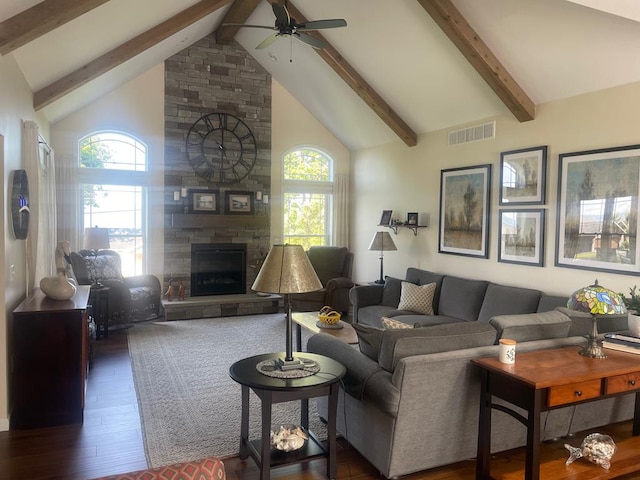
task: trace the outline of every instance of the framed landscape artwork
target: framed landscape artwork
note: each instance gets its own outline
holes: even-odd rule
[[[506,209],[499,212],[499,226],[498,261],[501,262],[543,267],[544,262],[544,241],[545,213],[544,209]]]
[[[225,194],[225,205],[227,214],[254,214],[254,204],[253,200],[254,194],[253,192],[236,191],[227,191]]]
[[[216,214],[220,213],[219,204],[219,190],[190,190],[190,207],[189,211],[192,213],[201,213]]]
[[[491,171],[491,164],[478,166],[441,170],[440,199],[439,252],[443,253],[488,258],[489,226]]]
[[[500,156],[500,205],[545,204],[547,150],[547,146],[540,146],[524,149],[502,152]]]
[[[622,147],[563,154],[559,155],[559,172],[557,226],[555,266],[636,275],[640,275],[640,252],[637,240],[640,185],[640,144]]]

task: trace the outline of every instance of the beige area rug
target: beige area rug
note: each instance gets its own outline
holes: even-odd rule
[[[238,455],[239,449],[241,401],[241,387],[229,377],[229,366],[236,361],[254,355],[285,350],[285,323],[283,314],[273,314],[138,324],[129,331],[129,347],[147,458],[151,467],[214,456],[222,458]],[[299,424],[300,418],[299,402],[274,404],[272,429],[277,429],[280,425]],[[260,430],[260,403],[257,395],[250,393],[250,439],[258,438]],[[315,400],[310,400],[310,429],[321,438],[326,438],[326,429],[317,415]],[[304,335],[303,346],[309,335]]]

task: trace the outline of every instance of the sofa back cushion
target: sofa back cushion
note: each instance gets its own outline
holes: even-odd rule
[[[389,372],[393,372],[398,362],[403,358],[410,356],[427,354],[493,345],[496,339],[496,330],[486,322],[460,322],[451,324],[445,324],[422,328],[406,329],[392,329],[382,331],[381,339],[378,356],[378,362],[381,367]]]
[[[382,340],[382,335],[384,330],[376,327],[356,323],[352,325],[356,332],[358,339],[359,348],[361,353],[371,359],[377,362]]]
[[[401,284],[403,280],[393,277],[386,276],[385,279],[385,283],[383,288],[382,299],[381,304],[385,306],[390,307],[397,308],[399,304],[401,293]]]
[[[570,309],[566,307],[557,307],[556,311],[560,312],[570,318],[571,322],[571,327],[567,336],[583,336],[591,334],[593,318],[590,313],[575,311]],[[623,331],[628,329],[628,314],[620,315],[606,315],[598,316],[597,321],[597,325],[598,333],[615,332]]]
[[[433,302],[433,311],[438,314],[439,302],[439,298],[444,275],[420,269],[409,267],[406,272],[406,281],[419,285],[423,285],[435,283],[436,285]]]
[[[567,307],[568,297],[564,296],[548,295],[543,293],[538,304],[536,312],[542,312],[554,310],[558,307]]]
[[[488,322],[497,332],[497,337],[496,341],[502,338],[506,338],[521,342],[562,338],[567,337],[571,326],[571,319],[559,311],[551,311],[547,312],[515,315],[507,315],[495,316]]]
[[[500,315],[508,315],[532,313],[537,311],[538,305],[542,292],[538,290],[508,286],[490,283],[487,288],[481,310],[478,316],[478,321],[488,321],[493,317]]]
[[[487,287],[489,282],[480,280],[472,280],[449,276],[445,276],[442,282],[442,286],[439,299],[437,314],[460,319],[466,321],[477,321]]]

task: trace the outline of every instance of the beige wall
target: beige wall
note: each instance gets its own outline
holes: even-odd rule
[[[7,340],[11,334],[8,321],[14,308],[24,299],[26,290],[25,241],[14,239],[10,214],[10,201],[12,174],[14,170],[24,168],[21,155],[22,121],[34,121],[38,123],[43,137],[48,138],[49,126],[44,117],[35,113],[32,106],[32,93],[25,81],[12,55],[0,56],[0,151],[0,162],[3,174],[3,194],[0,199],[4,228],[4,234],[1,239],[3,254],[0,258],[0,290],[3,294],[3,307],[0,311],[0,430],[8,430],[8,369],[10,353],[10,346]],[[11,274],[12,265],[15,273]]]
[[[425,214],[430,217],[429,228],[421,229],[417,237],[404,228],[394,237],[399,251],[385,254],[385,274],[403,277],[407,267],[413,266],[470,278],[484,278],[506,284],[535,287],[549,293],[566,294],[597,279],[601,285],[626,293],[629,287],[640,282],[639,277],[554,267],[558,154],[640,143],[637,118],[640,105],[640,83],[612,89],[539,106],[534,122],[520,123],[511,117],[497,117],[496,138],[448,148],[446,131],[441,131],[421,136],[416,147],[409,148],[398,142],[354,154],[352,247],[356,253],[354,278],[360,281],[370,281],[378,277],[378,253],[366,251],[377,226],[383,209],[393,209],[404,220],[408,211],[420,211],[421,221]],[[548,144],[546,223],[544,268],[497,263],[497,248],[499,164],[499,152]],[[490,259],[480,259],[438,253],[438,222],[440,169],[492,163],[492,183],[490,231]]]
[[[283,230],[282,217],[282,156],[297,147],[313,147],[324,152],[335,160],[335,174],[348,174],[350,169],[350,151],[341,143],[286,90],[276,80],[272,79],[272,134],[271,205],[271,236],[272,244],[281,243]]]
[[[162,281],[163,265],[163,251],[164,206],[163,202],[164,182],[163,172],[164,164],[164,65],[160,64],[86,107],[76,112],[51,126],[52,141],[58,162],[70,161],[77,165],[78,141],[91,132],[110,130],[121,131],[136,137],[147,145],[149,164],[153,177],[152,186],[149,190],[149,215],[148,222],[150,247],[147,262],[147,273],[154,274]],[[71,239],[69,232],[61,232],[61,238]],[[71,245],[74,250],[80,247]]]

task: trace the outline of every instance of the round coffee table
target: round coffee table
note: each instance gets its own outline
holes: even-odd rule
[[[327,476],[331,479],[335,479],[337,475],[336,444],[336,418],[339,382],[346,372],[345,366],[329,357],[305,352],[294,356],[316,361],[321,370],[316,374],[300,378],[277,378],[261,374],[255,365],[266,360],[274,360],[285,357],[284,352],[253,356],[234,363],[229,370],[231,378],[241,385],[242,391],[240,449],[239,457],[244,460],[250,455],[259,467],[261,480],[269,480],[271,468],[313,459],[320,457],[327,457]],[[282,452],[271,448],[270,439],[272,408],[273,403],[301,400],[301,425],[310,438],[301,449],[290,452]],[[308,428],[308,399],[328,395],[328,412],[327,425],[328,435],[326,447]],[[261,439],[249,440],[249,388],[261,399]]]

